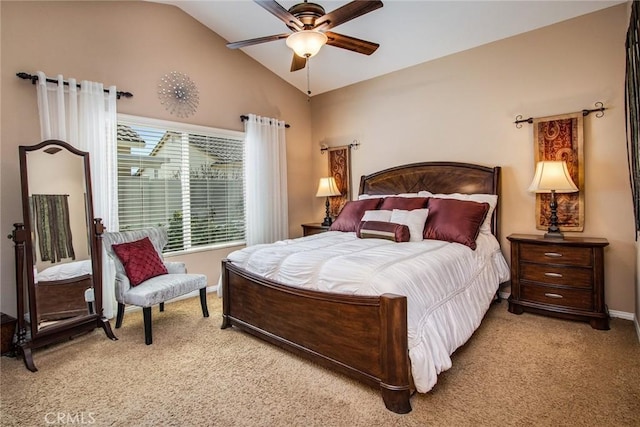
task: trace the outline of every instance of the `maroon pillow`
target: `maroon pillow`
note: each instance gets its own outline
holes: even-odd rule
[[[379,209],[384,210],[391,210],[395,209],[404,210],[408,210],[421,209],[426,207],[428,202],[429,198],[425,197],[398,197],[393,196],[384,198],[382,204]]]
[[[132,242],[112,245],[113,250],[121,261],[132,286],[135,286],[153,277],[169,273],[148,237],[144,237],[143,239]]]
[[[475,241],[477,237],[481,226],[489,210],[489,204],[457,199],[430,198],[428,205],[429,213],[427,219],[423,236],[426,239],[433,239],[464,244],[474,250],[476,249],[476,245]]]
[[[357,233],[357,237],[362,238],[375,238],[391,240],[395,242],[408,242],[410,239],[410,232],[407,225],[380,221],[362,221],[359,225]]]
[[[330,231],[356,232],[363,215],[366,210],[376,210],[382,199],[380,198],[374,198],[370,199],[367,199],[355,201],[348,201],[343,208],[336,219],[330,227]]]

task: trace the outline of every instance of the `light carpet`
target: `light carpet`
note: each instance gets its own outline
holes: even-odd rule
[[[518,316],[508,313],[506,301],[493,305],[473,337],[453,355],[453,368],[441,374],[432,392],[412,396],[413,412],[401,416],[385,409],[379,391],[321,367],[235,329],[221,330],[221,300],[209,293],[210,318],[202,318],[198,297],[166,304],[165,313],[153,312],[153,345],[145,346],[141,311],[127,313],[122,328],[113,330],[120,340],[111,342],[100,330],[34,352],[34,361],[39,371],[31,374],[20,359],[1,357],[0,422],[2,426],[92,425],[97,426],[530,426],[640,426],[640,345],[632,322],[613,318],[610,331],[595,331],[587,324],[528,314]]]

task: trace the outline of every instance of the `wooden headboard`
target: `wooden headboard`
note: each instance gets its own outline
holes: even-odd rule
[[[492,218],[492,233],[498,238],[498,215],[500,203],[500,167],[489,167],[465,163],[453,162],[421,162],[394,167],[370,174],[361,176],[359,194],[382,195],[405,193],[413,193],[425,190],[434,193],[491,194],[498,194],[498,202]]]

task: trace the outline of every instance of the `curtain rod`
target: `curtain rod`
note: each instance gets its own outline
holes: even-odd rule
[[[323,143],[320,149],[322,155],[323,154],[327,151],[329,151],[333,149],[338,149],[347,148],[357,150],[361,143],[357,140],[353,140],[353,142],[347,145],[342,146],[338,147],[330,147]]]
[[[35,84],[39,79],[37,75],[32,75],[24,72],[16,73],[16,76],[22,79],[29,80],[35,85]],[[133,97],[133,94],[129,92],[117,91],[116,93],[117,99],[124,97],[128,98]],[[46,78],[46,81],[52,83],[58,83],[58,79]],[[65,86],[69,86],[69,82],[65,80],[63,83]],[[109,93],[109,89],[104,89],[104,93]],[[80,84],[75,84],[79,89],[81,86]]]
[[[607,109],[602,102],[599,101],[594,104],[596,108],[592,109],[583,109],[581,112],[583,117],[588,115],[593,112],[597,112],[595,116],[598,118],[604,117],[604,111]],[[534,119],[532,116],[524,120],[522,115],[517,115],[514,123],[518,129],[522,127],[522,123],[527,123],[532,124]]]
[[[249,117],[245,115],[241,115],[240,118],[242,122],[243,120],[243,122],[249,119]],[[290,125],[286,123],[285,124],[285,128],[290,128]]]

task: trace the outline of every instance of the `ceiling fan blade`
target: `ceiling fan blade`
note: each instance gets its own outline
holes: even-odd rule
[[[357,52],[366,55],[370,55],[376,51],[380,44],[363,40],[353,37],[343,35],[331,32],[324,32],[328,38],[327,44],[333,46]]]
[[[383,5],[382,1],[371,1],[357,0],[346,4],[319,18],[315,22],[314,29],[327,30],[342,24],[360,16],[373,11],[384,6]]]
[[[282,21],[290,28],[293,30],[301,30],[304,28],[304,24],[297,18],[286,9],[274,0],[254,0],[256,3],[275,16]]]
[[[287,33],[286,34],[282,34],[262,37],[240,41],[228,43],[226,46],[231,49],[236,49],[240,48],[254,45],[286,38],[291,34]]]
[[[292,72],[305,68],[307,60],[307,58],[298,56],[297,54],[293,53],[293,55],[290,72],[291,71]]]

